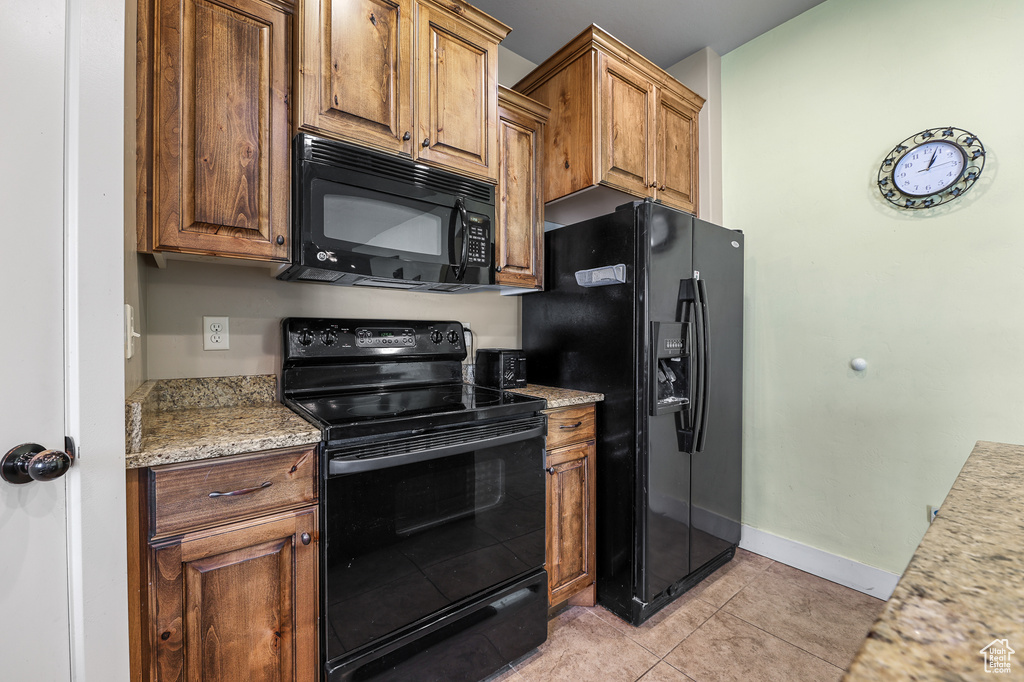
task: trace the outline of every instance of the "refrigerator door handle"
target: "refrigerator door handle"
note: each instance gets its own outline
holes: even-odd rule
[[[687,411],[691,417],[688,421],[682,414],[676,414],[678,447],[681,452],[692,454],[698,451],[698,442],[701,431],[702,419],[705,413],[702,401],[707,394],[706,367],[705,363],[707,338],[704,332],[705,307],[702,305],[700,280],[696,279],[680,280],[680,300],[691,307],[691,315],[692,323],[686,324],[688,338],[692,333],[692,345],[688,339],[687,347],[694,349],[689,357],[692,391]]]
[[[710,399],[710,343],[711,337],[707,298],[707,289],[705,280],[695,280],[698,297],[696,305],[700,312],[700,328],[696,334],[703,339],[699,346],[699,356],[698,360],[701,364],[701,382],[699,431],[696,435],[695,452],[703,451],[707,432],[708,410]],[[695,423],[695,432],[697,427]]]

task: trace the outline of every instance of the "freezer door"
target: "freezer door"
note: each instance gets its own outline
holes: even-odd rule
[[[693,269],[700,282],[706,305],[708,377],[707,406],[696,453],[691,457],[691,511],[690,566],[693,572],[740,541],[740,520],[742,435],[742,347],[743,325],[743,234],[695,219],[693,239]]]

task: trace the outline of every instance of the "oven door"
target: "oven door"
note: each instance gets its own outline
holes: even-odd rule
[[[537,416],[454,428],[430,435],[330,448],[327,454],[323,514],[324,641],[328,679],[379,679],[367,673],[399,653],[435,648],[437,636],[425,637],[421,632],[451,632],[454,639],[462,628],[477,632],[474,656],[495,661],[499,667],[510,660],[502,650],[504,636],[479,636],[482,620],[492,619],[497,627],[530,633],[523,654],[545,640],[546,582],[541,580],[545,552],[545,485],[543,465],[545,417]],[[500,624],[503,609],[493,604],[508,604],[530,614],[528,623]],[[409,643],[418,637],[428,642],[421,647]],[[431,659],[452,662],[434,652]],[[533,587],[516,587],[532,578]]]

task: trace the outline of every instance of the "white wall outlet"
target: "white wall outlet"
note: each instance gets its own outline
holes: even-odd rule
[[[229,350],[229,318],[226,316],[203,316],[203,348],[208,351],[213,350]]]

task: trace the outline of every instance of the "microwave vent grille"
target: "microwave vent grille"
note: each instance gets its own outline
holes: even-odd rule
[[[488,184],[415,163],[409,160],[309,136],[307,140],[306,158],[313,162],[344,167],[404,183],[409,183],[443,193],[459,195],[486,203],[493,202],[494,188]]]
[[[336,282],[344,277],[349,276],[344,273],[334,272],[326,270],[310,268],[305,268],[299,276],[294,279],[301,281],[328,282]]]

